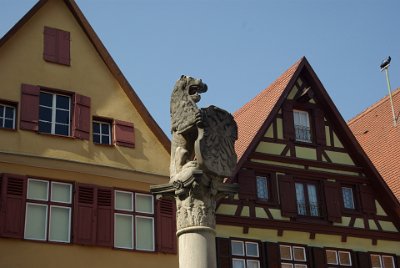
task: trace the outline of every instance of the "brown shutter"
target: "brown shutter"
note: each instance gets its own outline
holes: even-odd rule
[[[231,244],[229,239],[225,238],[217,237],[216,239],[216,243],[217,267],[220,268],[230,268],[231,266]]]
[[[86,96],[75,94],[74,97],[74,105],[73,128],[73,136],[80,139],[89,140],[90,136],[90,98]]]
[[[295,138],[294,120],[293,115],[293,103],[289,101],[287,101],[283,104],[282,108],[283,118],[283,134],[285,139],[288,140],[294,140]]]
[[[315,127],[316,143],[323,146],[326,144],[325,130],[325,126],[324,115],[322,110],[317,108],[317,109],[314,110]]]
[[[129,147],[134,148],[135,146],[135,142],[134,127],[133,123],[121,121],[119,120],[114,120],[114,143],[121,146]]]
[[[26,130],[38,131],[39,111],[39,101],[40,87],[26,84],[21,84],[21,104],[20,111],[21,109],[20,120],[20,128]]]
[[[255,200],[256,198],[256,191],[257,193],[256,184],[256,178],[255,171],[251,169],[250,170],[246,170],[242,169],[238,174],[239,192],[239,197],[240,199],[251,200]]]
[[[2,179],[1,195],[0,222],[0,235],[4,237],[23,238],[24,230],[25,215],[26,187],[26,177],[10,174],[3,174]]]
[[[279,245],[276,243],[269,242],[265,242],[264,245],[265,252],[265,256],[267,267],[268,268],[279,268],[281,267],[280,262],[280,258]]]
[[[70,63],[70,33],[66,31],[59,30],[58,33],[58,62],[61,64],[68,65],[69,67]]]
[[[325,250],[322,248],[312,247],[311,250],[313,262],[313,267],[319,268],[323,268],[327,266],[326,265]]]
[[[158,199],[157,202],[157,245],[158,251],[166,253],[176,253],[177,246],[176,227],[176,209],[175,202],[171,200],[163,199]]]
[[[44,27],[44,55],[43,53],[44,60],[52,62],[57,62],[58,57],[57,54],[57,48],[58,38],[57,29],[46,27]]]
[[[114,221],[113,213],[114,203],[114,192],[112,188],[98,188],[97,191],[97,231],[96,235],[97,245],[102,246],[113,247]]]
[[[325,181],[324,183],[325,197],[327,212],[327,218],[329,221],[336,222],[341,222],[341,217],[340,190],[340,186],[337,182]]]
[[[357,252],[357,259],[358,267],[363,268],[367,267],[371,267],[370,261],[370,257],[369,253],[365,252]]]
[[[297,215],[297,208],[296,195],[294,182],[292,176],[286,175],[280,175],[279,177],[278,175],[279,188],[281,211],[282,216],[289,217],[293,217]]]
[[[376,212],[376,208],[375,199],[374,193],[371,187],[366,185],[360,185],[360,193],[362,208],[364,213],[373,214],[377,213]]]
[[[92,185],[76,184],[75,198],[74,203],[74,242],[78,244],[89,245],[94,245],[96,241],[96,225],[97,227],[96,218],[96,187]]]
[[[400,256],[395,256],[395,261],[397,266],[395,267],[400,268]]]

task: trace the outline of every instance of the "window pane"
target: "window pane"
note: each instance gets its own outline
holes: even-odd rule
[[[49,236],[49,240],[51,241],[66,242],[70,242],[70,208],[66,207],[63,207],[51,206],[50,211],[50,219]]]
[[[52,107],[53,95],[48,93],[42,92],[40,94],[39,101],[40,105],[49,106],[47,107]]]
[[[14,119],[14,111],[15,109],[11,107],[5,107],[5,118],[12,119]],[[1,112],[0,114],[2,114]]]
[[[55,134],[63,135],[68,136],[69,134],[69,127],[68,125],[64,125],[56,124],[55,127]]]
[[[40,106],[39,109],[39,119],[43,121],[51,122],[52,120],[52,109],[50,108]]]
[[[4,127],[6,128],[13,129],[14,127],[14,121],[9,119],[5,119],[4,122]],[[0,125],[1,127],[1,123]]]
[[[380,268],[382,267],[381,262],[381,257],[378,255],[372,255],[370,256],[371,262],[371,264],[373,268]]]
[[[69,124],[69,111],[60,110],[56,110],[56,118],[55,122],[65,124]]]
[[[120,210],[129,211],[133,211],[133,193],[128,192],[116,191],[115,194],[115,209]]]
[[[257,243],[247,242],[245,243],[246,247],[246,256],[254,257],[258,257],[259,256],[258,245]]]
[[[247,268],[260,268],[260,262],[257,260],[247,260]]]
[[[387,268],[392,268],[396,267],[394,265],[394,260],[392,256],[382,256],[382,261],[384,266],[382,267]]]
[[[95,133],[99,134],[100,132],[100,127],[99,123],[95,122],[93,122],[93,133]]]
[[[319,216],[319,208],[318,201],[317,197],[316,186],[311,184],[308,184],[307,186],[309,202],[310,211],[310,215],[313,216]]]
[[[72,184],[58,183],[53,182],[52,184],[51,191],[51,201],[66,203],[71,203],[71,194]]]
[[[58,95],[56,97],[56,107],[59,108],[65,109],[69,110],[70,105],[69,104],[69,100],[70,98],[66,96]]]
[[[281,268],[293,268],[293,264],[286,263],[282,263],[281,266]]]
[[[1,105],[0,106],[0,118],[4,118],[4,112],[5,106]]]
[[[101,133],[107,135],[109,134],[110,125],[107,123],[102,123],[101,126]]]
[[[51,123],[47,123],[45,122],[39,121],[39,132],[46,133],[51,133]]]
[[[298,214],[302,215],[306,215],[307,214],[306,207],[304,192],[304,185],[300,183],[296,183],[295,185],[296,191],[296,197]]]
[[[292,255],[291,248],[290,246],[280,245],[280,253],[281,259],[286,260],[292,260]]]
[[[136,199],[136,204],[135,208],[137,212],[149,213],[152,214],[153,212],[153,196],[149,195],[139,194],[137,194],[135,195]]]
[[[355,208],[354,204],[353,193],[352,188],[346,187],[342,187],[342,193],[343,197],[344,207],[348,209],[353,209]]]
[[[153,251],[154,249],[154,222],[152,218],[138,217],[136,217],[136,249],[143,250],[148,250]]]
[[[232,268],[245,268],[245,261],[240,259],[232,259]]]
[[[100,136],[95,134],[93,134],[93,142],[99,144],[100,144]]]
[[[46,240],[47,217],[47,205],[42,205],[27,203],[26,211],[25,230],[24,238],[28,239],[39,240]]]
[[[326,250],[326,256],[327,262],[328,264],[332,264],[337,265],[338,263],[337,256],[337,252],[333,250]]]
[[[295,264],[294,267],[297,268],[307,268],[307,265],[303,264]]]
[[[48,199],[48,182],[39,180],[29,179],[28,182],[28,190],[27,197],[28,199],[39,200],[47,201]]]
[[[232,255],[243,256],[244,256],[244,243],[241,241],[233,241],[235,240],[231,241],[231,245]]]
[[[120,248],[134,249],[133,248],[133,216],[129,215],[115,214],[115,222],[114,243],[115,247]]]
[[[4,127],[4,119],[2,118],[0,118],[0,127]]]
[[[305,248],[301,247],[293,247],[293,253],[295,262],[296,261],[306,261]]]
[[[103,135],[101,139],[101,144],[110,144],[110,141],[109,136],[105,135]]]
[[[339,258],[339,263],[342,265],[351,266],[352,262],[351,261],[351,257],[350,252],[340,251],[338,252]]]
[[[257,195],[259,199],[263,199],[267,200],[269,199],[268,190],[268,182],[266,177],[257,176]]]

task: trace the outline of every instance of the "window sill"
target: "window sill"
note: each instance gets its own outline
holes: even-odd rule
[[[54,134],[42,132],[37,131],[37,133],[41,135],[55,137],[59,138],[63,138],[72,139],[72,140],[77,139],[73,136],[67,136],[58,134]]]
[[[0,130],[5,131],[13,132],[17,132],[17,129],[15,128],[4,128],[0,127]]]
[[[328,225],[328,221],[324,218],[323,217],[307,216],[302,215],[298,215],[294,217],[293,216],[293,221],[297,222],[306,223],[321,224]]]
[[[113,144],[105,144],[97,143],[93,142],[93,144],[97,146],[101,146],[111,148],[115,147],[115,145]]]

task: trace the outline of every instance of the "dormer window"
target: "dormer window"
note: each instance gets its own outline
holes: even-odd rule
[[[305,111],[297,110],[293,110],[294,123],[295,133],[295,140],[298,141],[310,143],[312,142],[311,137],[311,130],[310,126],[309,113]]]

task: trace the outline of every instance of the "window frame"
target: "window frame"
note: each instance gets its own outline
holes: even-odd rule
[[[229,243],[231,254],[231,264],[233,268],[233,262],[236,261],[240,261],[244,263],[244,267],[247,267],[249,261],[254,261],[258,262],[260,268],[262,264],[262,260],[261,247],[262,245],[260,241],[256,240],[251,240],[240,238],[231,238],[229,239]],[[243,252],[243,255],[235,254],[233,254],[232,247],[232,246],[234,242],[236,242],[241,243]],[[249,244],[253,244],[257,245],[257,254],[256,256],[248,255],[247,252],[247,245]]]
[[[279,255],[279,262],[282,266],[282,264],[291,265],[291,267],[298,267],[302,265],[304,265],[304,267],[310,267],[309,258],[306,245],[298,244],[283,243],[279,243],[278,245]],[[304,256],[304,260],[297,260],[295,259],[294,248],[300,248],[303,250]],[[290,258],[282,258],[281,253],[281,247],[288,247],[290,250]]]
[[[38,127],[38,133],[56,136],[67,137],[72,137],[72,128],[73,112],[74,106],[73,99],[74,93],[57,90],[41,87],[40,86],[39,97],[39,104]],[[56,119],[57,105],[56,100],[58,96],[68,97],[69,101],[69,105],[68,116],[69,117],[68,124],[68,135],[60,134],[55,132]],[[40,95],[43,93],[52,95],[52,106],[46,106],[40,104]],[[40,116],[40,108],[43,107],[47,109],[51,108],[51,121],[42,120]],[[51,132],[45,132],[40,130],[40,122],[51,123]],[[59,110],[66,111],[62,107],[57,109]],[[61,123],[62,126],[67,124]]]
[[[270,207],[277,207],[279,206],[278,197],[278,189],[276,173],[258,172],[256,170],[255,175],[255,202],[261,205],[267,205]],[[259,198],[258,193],[258,186],[257,181],[259,177],[263,177],[266,179],[267,183],[268,199]]]
[[[333,268],[342,268],[353,267],[353,254],[352,256],[353,251],[352,250],[337,248],[325,248],[325,253],[326,265]],[[343,264],[340,257],[339,253],[348,253],[350,262],[350,265]],[[336,259],[336,263],[328,263],[327,255],[327,251],[330,251],[335,253]]]
[[[25,219],[24,226],[23,239],[33,241],[38,241],[52,243],[57,243],[68,244],[72,243],[72,220],[74,200],[73,199],[74,183],[65,181],[54,180],[45,178],[41,178],[30,176],[27,179],[25,206]],[[26,236],[28,207],[29,205],[40,206],[46,207],[45,231],[45,235],[44,239],[37,239]],[[52,216],[51,218],[52,208],[57,207],[65,209],[68,209],[69,216],[68,223],[68,238],[66,241],[53,239],[50,238],[51,224]],[[29,181],[35,181],[46,182],[46,199],[35,199],[29,196]],[[69,186],[69,197],[70,203],[66,202],[59,201],[55,201],[52,199],[53,193],[53,184],[63,184]]]
[[[294,107],[292,113],[293,111],[293,117],[294,137],[295,142],[298,142],[308,144],[312,144],[314,143],[314,139],[313,128],[311,117],[311,112],[305,109],[300,109],[296,107]],[[298,139],[297,136],[297,132],[296,130],[298,126],[304,127],[309,129],[308,130],[309,140],[302,139]],[[304,114],[306,115],[308,126],[300,125],[296,125],[295,117],[295,113]]]
[[[294,178],[295,196],[296,208],[297,216],[300,217],[318,219],[324,218],[323,207],[321,189],[320,181],[317,181],[300,179]],[[310,185],[315,186],[315,189],[318,208],[317,209],[318,215],[311,215],[310,202],[310,196],[308,186]],[[297,196],[297,192],[296,185],[300,183],[303,187],[303,193],[304,197],[306,214],[300,214],[299,211],[299,204]]]
[[[396,256],[393,254],[384,253],[378,252],[369,252],[369,254],[371,265],[372,268],[387,268],[389,267],[385,267],[383,261],[383,257],[390,257],[392,260],[393,267],[397,267],[396,264]],[[378,256],[380,261],[381,266],[380,267],[372,266],[372,256]]]
[[[19,103],[6,100],[0,99],[0,106],[3,106],[4,108],[3,113],[0,117],[1,118],[3,119],[3,123],[0,126],[0,130],[4,130],[13,131],[17,130],[17,126],[16,121],[18,117],[18,112],[17,114],[18,108],[17,110],[18,104]],[[13,109],[13,116],[12,121],[13,125],[12,128],[5,127],[5,122],[6,118],[5,115],[6,109],[7,107]],[[9,119],[8,117],[7,119]]]
[[[105,117],[93,116],[92,119],[91,132],[92,130],[91,136],[93,144],[103,146],[113,146],[115,145],[114,140],[114,120],[110,118]],[[101,125],[104,124],[110,125],[109,126],[109,143],[98,143],[94,141],[94,134],[95,136],[94,128],[94,124],[96,123],[100,124],[100,129],[101,130]],[[100,136],[100,141],[102,141],[102,135],[101,131],[100,132],[98,135]]]

